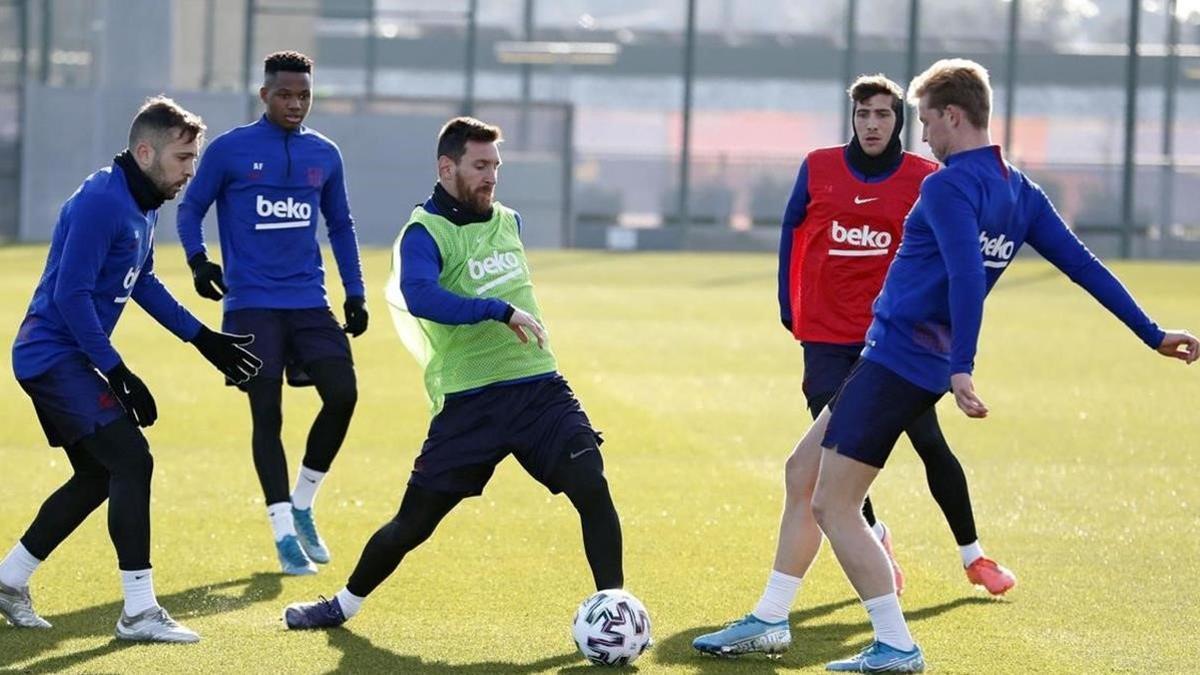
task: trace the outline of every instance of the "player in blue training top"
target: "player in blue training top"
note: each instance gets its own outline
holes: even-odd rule
[[[276,52],[265,58],[265,79],[259,93],[267,112],[255,123],[233,129],[216,138],[204,154],[196,176],[179,207],[178,230],[199,295],[216,301],[224,297],[224,326],[229,331],[255,333],[256,339],[251,349],[265,362],[261,375],[245,387],[251,407],[253,460],[266,502],[277,554],[284,574],[316,574],[314,563],[327,563],[331,556],[315,525],[312,506],[316,494],[344,440],[357,400],[356,378],[347,333],[357,337],[367,330],[368,317],[357,240],[349,206],[340,151],[334,142],[302,124],[311,107],[312,60],[297,52]],[[304,458],[292,492],[289,496],[287,462],[282,443],[282,380],[294,386],[315,385],[322,404],[309,432]],[[330,310],[317,231],[317,213],[323,214],[345,291],[345,326],[340,326]],[[207,258],[201,221],[215,200],[224,269]]]
[[[776,552],[797,569],[808,570],[819,549],[822,533],[828,537],[837,558],[867,610],[874,629],[874,641],[857,656],[827,664],[829,670],[859,672],[917,672],[925,667],[923,655],[911,636],[900,607],[886,553],[861,516],[861,503],[903,429],[951,390],[960,409],[973,419],[987,416],[988,408],[973,391],[972,374],[985,296],[1025,242],[1090,293],[1152,349],[1190,364],[1200,357],[1200,342],[1184,331],[1162,331],[1138,305],[1112,273],[1074,236],[1038,186],[1004,160],[987,133],[992,94],[986,70],[974,62],[959,59],[938,61],[909,85],[910,100],[917,103],[925,141],[945,167],[926,178],[906,223],[901,246],[876,301],[864,351],[831,404],[816,420],[786,463],[787,493],[806,496],[811,509],[794,509],[781,525],[794,545]]]
[[[12,364],[18,382],[30,397],[50,445],[63,447],[74,474],[44,502],[32,524],[0,564],[0,614],[16,627],[51,628],[50,624],[34,612],[28,586],[33,571],[101,504],[108,499],[108,531],[115,547],[124,591],[124,607],[116,626],[116,638],[135,641],[196,642],[199,635],[174,621],[155,599],[150,560],[150,493],[153,459],[140,427],[152,426],[157,417],[156,404],[147,386],[131,372],[109,339],[130,298],[177,337],[196,346],[203,356],[229,377],[243,383],[255,374],[262,363],[243,348],[253,336],[215,333],[204,326],[173,298],[154,272],[153,245],[159,206],[176,195],[191,176],[204,129],[201,119],[161,95],[147,100],[132,121],[127,149],[115,158],[113,164],[90,175],[61,208],[44,270],[13,345]]]

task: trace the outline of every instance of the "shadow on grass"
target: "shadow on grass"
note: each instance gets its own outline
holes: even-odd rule
[[[58,647],[62,641],[104,635],[111,636],[123,605],[120,600],[57,615],[44,615],[55,626],[49,630],[15,629],[0,625],[0,669],[22,662],[19,671],[31,673],[56,672],[81,666],[91,660],[136,644],[112,638],[108,643],[89,649],[24,663]],[[245,578],[197,587],[157,598],[174,618],[186,624],[189,619],[233,611],[261,601],[275,599],[281,594],[283,574],[278,573],[257,573]],[[224,593],[241,588],[240,595],[228,595]]]
[[[340,628],[327,631],[329,645],[343,653],[339,665],[331,672],[338,673],[379,672],[410,673],[462,673],[466,675],[520,675],[544,671],[565,666],[574,662],[583,663],[583,657],[574,651],[528,663],[484,662],[468,664],[448,664],[443,662],[422,660],[419,656],[398,654],[374,645],[371,641],[344,628]],[[633,667],[626,672],[635,672]]]
[[[853,623],[830,623],[807,627],[805,623],[858,603],[858,599],[846,599],[793,612],[790,616],[793,642],[791,648],[781,659],[772,660],[762,655],[749,655],[734,659],[722,659],[702,655],[692,648],[692,642],[697,636],[718,630],[722,626],[707,626],[694,628],[669,637],[654,647],[654,657],[657,662],[667,665],[686,665],[696,667],[700,673],[720,673],[746,669],[751,665],[755,671],[765,673],[821,665],[833,660],[847,657],[855,653],[867,644],[871,637],[870,625],[865,620]],[[906,618],[911,623],[939,615],[961,606],[995,603],[991,598],[964,597],[949,602],[906,612]]]

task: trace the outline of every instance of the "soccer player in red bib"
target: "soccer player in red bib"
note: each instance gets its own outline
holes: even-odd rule
[[[919,197],[905,220],[902,242],[875,302],[863,352],[829,405],[819,415],[787,461],[787,493],[799,506],[784,511],[775,569],[803,576],[816,558],[823,535],[827,537],[841,567],[862,602],[872,624],[873,641],[857,655],[825,664],[827,670],[841,672],[922,672],[926,666],[924,655],[910,632],[895,590],[886,552],[861,515],[861,504],[902,432],[949,391],[960,410],[970,418],[986,418],[990,410],[974,389],[973,373],[986,296],[1025,243],[1091,295],[1151,350],[1189,364],[1200,358],[1200,341],[1186,331],[1163,330],[1140,306],[1120,282],[1069,229],[1040,187],[1006,161],[988,134],[992,92],[985,68],[962,58],[939,61],[912,81],[910,95],[923,124],[923,138],[944,167],[922,180]],[[789,640],[786,621],[769,625],[751,615],[740,621],[744,640],[757,625],[759,634],[774,631],[778,644]]]
[[[900,244],[905,217],[917,199],[922,181],[939,167],[937,163],[902,149],[900,135],[904,120],[904,96],[900,86],[881,74],[857,78],[848,91],[853,107],[854,136],[848,144],[814,150],[805,157],[784,216],[779,255],[779,302],[783,326],[802,344],[804,361],[803,393],[814,420],[826,408],[860,356],[872,318],[872,306]],[[998,596],[1016,584],[1015,575],[985,556],[978,540],[966,477],[940,428],[934,407],[930,407],[904,430],[925,465],[929,488],[951,527],[969,580]],[[791,643],[787,619],[802,579],[782,555],[775,563],[761,598],[751,614],[737,624],[695,640],[698,650],[723,655],[754,651],[781,652]],[[863,516],[888,555],[897,593],[903,592],[905,578],[893,554],[891,534],[882,521],[876,519],[869,496],[863,503]],[[795,549],[797,532],[781,527],[780,551]],[[784,513],[809,506],[807,496],[789,493]]]
[[[804,356],[803,390],[813,419],[827,406],[863,349],[875,299],[900,242],[905,217],[916,200],[922,180],[938,168],[936,163],[901,149],[900,132],[903,126],[903,93],[898,85],[881,75],[859,77],[848,91],[853,104],[854,136],[849,144],[812,151],[803,163],[783,221],[779,265],[779,301],[783,325],[802,343]],[[1016,584],[1015,575],[986,556],[978,540],[967,482],[962,467],[944,438],[933,407],[904,430],[925,465],[929,489],[945,516],[958,545],[962,564],[969,581],[999,596]],[[876,519],[869,497],[864,503],[863,514],[889,555],[898,593],[903,591],[905,577],[893,554],[891,532]],[[784,589],[792,585],[788,579],[775,579]]]

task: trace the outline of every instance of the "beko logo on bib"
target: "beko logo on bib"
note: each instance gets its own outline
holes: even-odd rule
[[[468,260],[469,273],[472,279],[478,280],[489,274],[495,274],[501,272],[506,272],[517,269],[520,264],[516,255],[511,252],[501,253],[494,251],[491,255],[480,261],[473,259]]]
[[[256,212],[259,217],[266,217],[285,218],[290,220],[275,222],[261,222],[256,224],[255,229],[262,230],[299,228],[309,226],[312,215],[312,207],[309,203],[289,197],[285,200],[272,201],[261,195],[256,195]]]
[[[836,256],[863,256],[886,255],[893,240],[892,234],[886,231],[872,230],[868,224],[857,227],[847,227],[834,220],[831,227],[831,239],[838,244],[846,244],[855,248],[842,249],[836,248],[831,248],[828,254]]]
[[[473,280],[479,281],[489,275],[501,274],[475,289],[476,295],[482,295],[493,288],[522,274],[522,268],[520,260],[516,254],[510,251],[502,253],[495,251],[481,261],[473,259],[468,259],[468,273]]]
[[[981,252],[985,258],[983,262],[984,267],[1002,268],[1007,266],[1015,252],[1015,243],[1006,239],[1003,233],[993,238],[989,238],[986,232],[981,232],[979,239]],[[989,258],[1000,258],[997,260],[989,260]]]

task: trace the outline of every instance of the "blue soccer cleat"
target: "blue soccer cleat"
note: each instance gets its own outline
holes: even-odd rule
[[[317,573],[317,568],[308,557],[302,548],[296,535],[287,535],[275,542],[278,557],[283,573],[290,575],[309,575]]]
[[[922,651],[915,645],[911,651],[902,651],[881,642],[875,641],[857,655],[848,659],[830,662],[826,666],[826,671],[876,673],[886,672],[917,673],[923,672],[925,667]]]
[[[300,544],[309,559],[316,563],[325,564],[330,561],[330,554],[323,540],[316,529],[312,508],[302,510],[292,507],[292,513],[295,527]]]
[[[283,616],[287,628],[295,630],[306,629],[329,628],[341,626],[347,620],[336,597],[329,601],[320,595],[318,601],[309,603],[295,603],[286,607]]]
[[[748,614],[741,619],[731,623],[721,630],[698,637],[693,641],[693,647],[703,653],[719,656],[736,656],[749,653],[763,653],[775,658],[787,650],[791,643],[790,627],[786,619],[776,623],[768,623],[759,619],[752,614]]]

